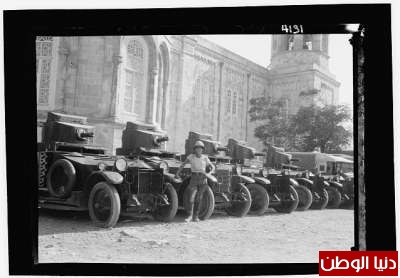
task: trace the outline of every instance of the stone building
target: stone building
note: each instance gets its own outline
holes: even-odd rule
[[[197,35],[160,35],[149,36],[37,37],[36,44],[37,66],[37,105],[38,141],[42,136],[43,124],[46,119],[47,111],[56,111],[88,117],[88,122],[95,127],[95,143],[103,146],[113,153],[121,144],[122,132],[127,121],[151,123],[166,131],[171,139],[165,146],[170,151],[183,152],[185,140],[190,130],[210,134],[225,145],[229,137],[247,141],[256,148],[262,147],[253,134],[256,123],[250,122],[247,114],[250,98],[263,96],[277,98],[282,97],[287,100],[287,113],[294,113],[300,105],[307,105],[320,102],[327,104],[337,102],[339,84],[328,70],[328,35],[297,35],[293,36],[281,35],[272,36],[272,49],[271,66],[267,69]]]
[[[328,53],[329,39],[327,34],[315,34],[313,35],[276,35],[272,37],[272,45],[271,62],[269,69],[271,92],[272,96],[276,98],[282,97],[287,100],[288,112],[295,113],[300,106],[304,106],[312,104],[322,105],[329,104],[338,104],[339,88],[340,83],[335,80],[335,76],[329,71],[329,57]]]

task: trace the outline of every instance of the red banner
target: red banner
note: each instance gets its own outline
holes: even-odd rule
[[[322,276],[398,276],[398,251],[319,251],[319,275]]]

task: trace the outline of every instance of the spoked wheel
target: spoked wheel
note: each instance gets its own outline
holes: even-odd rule
[[[328,193],[328,203],[326,207],[326,208],[330,209],[334,209],[339,208],[339,207],[341,203],[341,194],[337,189],[332,187],[329,187],[326,189]]]
[[[325,209],[328,203],[329,199],[328,193],[326,189],[322,189],[322,191],[313,193],[313,202],[310,208],[310,209],[314,209],[318,210]]]
[[[172,220],[175,216],[177,212],[178,206],[178,196],[176,191],[174,188],[170,183],[166,183],[164,186],[164,190],[163,194],[164,194],[168,202],[168,204],[164,204],[162,203],[157,205],[156,209],[153,212],[153,216],[156,220],[161,221],[168,222]]]
[[[251,194],[249,190],[244,184],[240,183],[237,184],[232,186],[233,188],[231,195],[231,200],[229,205],[226,209],[227,213],[232,216],[242,217],[246,215],[249,211],[251,206],[252,201]]]
[[[274,208],[277,212],[286,213],[290,213],[296,209],[299,203],[299,197],[295,188],[291,185],[289,189],[289,196],[287,193],[286,196],[281,196],[281,203],[277,206],[274,207]]]
[[[89,214],[94,224],[97,226],[105,228],[112,227],[116,224],[119,218],[121,206],[120,199],[118,192],[115,187],[105,182],[98,182],[92,189],[89,196],[88,206],[89,210]]]
[[[299,199],[299,203],[296,209],[298,211],[304,211],[310,208],[311,205],[313,200],[312,192],[306,187],[301,185],[299,185],[294,188],[296,189]]]
[[[208,185],[206,189],[204,192],[202,197],[202,201],[199,208],[199,219],[204,220],[208,219],[211,216],[214,211],[215,205],[215,199],[214,194],[212,190]],[[193,190],[188,186],[185,190],[184,192],[183,199],[183,203],[185,211],[189,214],[190,212],[190,200],[191,198],[195,199],[195,196],[191,196],[196,192]]]
[[[249,189],[252,201],[250,207],[249,214],[260,215],[264,214],[269,205],[269,196],[267,191],[264,187],[259,184],[254,183],[252,184],[247,184],[247,188]]]

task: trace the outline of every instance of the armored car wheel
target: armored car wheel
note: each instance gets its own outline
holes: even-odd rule
[[[252,184],[247,184],[247,188],[249,189],[251,196],[252,200],[249,212],[249,214],[260,215],[264,214],[269,205],[269,196],[267,191],[264,187],[259,184],[254,183]]]
[[[331,187],[329,187],[326,189],[328,193],[328,203],[326,207],[326,208],[330,209],[334,209],[339,208],[339,207],[341,203],[341,194],[338,190],[338,189]]]
[[[233,187],[231,199],[229,206],[226,208],[227,214],[233,216],[242,217],[246,215],[249,211],[251,206],[252,201],[251,194],[249,190],[244,184],[240,183],[237,184],[232,186]]]
[[[163,204],[159,204],[153,213],[153,217],[157,220],[167,222],[171,221],[175,216],[177,212],[178,206],[178,196],[176,191],[173,186],[169,183],[166,183],[165,186],[164,193],[167,197],[168,203],[167,205]]]
[[[199,213],[199,217],[202,221],[203,220],[210,218],[214,211],[215,205],[215,199],[214,194],[212,190],[208,185],[207,188],[204,193],[202,200],[202,203],[200,204]]]
[[[88,204],[89,214],[94,224],[97,226],[105,228],[113,227],[117,222],[119,218],[120,214],[121,206],[120,198],[118,192],[115,187],[111,185],[106,182],[99,182],[94,186],[90,192]]]
[[[328,203],[329,199],[328,193],[326,189],[322,189],[322,191],[317,193],[318,194],[318,198],[314,198],[313,201],[312,205],[311,205],[310,209],[314,209],[318,210],[325,209]],[[313,194],[315,194],[314,192]]]
[[[215,199],[214,194],[212,190],[208,185],[205,191],[204,191],[202,199],[202,203],[200,204],[199,213],[199,217],[201,220],[205,220],[209,218],[211,218],[210,217],[214,211],[215,205]],[[190,199],[195,197],[191,195],[196,193],[192,190],[189,186],[185,189],[183,197],[183,203],[185,211],[189,214],[190,212]]]
[[[69,160],[65,159],[59,159],[53,163],[49,169],[47,176],[46,184],[49,192],[52,196],[59,198],[64,198],[68,197],[71,193],[76,180],[76,171],[74,166]]]
[[[307,187],[300,185],[299,185],[295,187],[295,189],[297,192],[299,199],[299,203],[296,209],[298,211],[304,211],[308,209],[309,209],[312,204],[313,198],[312,193]]]
[[[297,193],[297,192],[293,186],[290,186],[289,189],[289,196],[282,198],[281,203],[277,206],[274,207],[274,208],[277,212],[286,213],[290,213],[296,209],[299,203],[299,197]]]

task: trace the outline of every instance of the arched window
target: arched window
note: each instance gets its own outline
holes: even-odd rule
[[[226,107],[226,113],[230,113],[231,107],[231,90],[228,90],[227,92]]]
[[[193,96],[192,95],[193,99],[193,106],[197,106],[199,103],[199,96],[201,93],[201,82],[200,78],[197,78],[194,85]]]
[[[312,50],[312,35],[308,34],[304,34],[306,35],[303,35],[303,49]]]
[[[201,102],[202,107],[205,107],[207,99],[208,82],[207,80],[206,80],[204,80],[202,86],[202,98]]]
[[[288,35],[287,40],[287,50],[293,50],[294,44],[294,35]]]
[[[322,50],[327,56],[329,52],[329,41],[328,36],[327,34],[323,34],[322,37]]]
[[[209,103],[208,105],[209,109],[212,109],[214,101],[214,84],[211,82],[209,85]]]
[[[232,113],[235,114],[236,114],[236,109],[237,97],[237,93],[235,90],[233,94],[232,107]]]
[[[164,67],[162,58],[160,54],[158,56],[158,81],[157,98],[156,117],[156,121],[159,123],[161,123],[162,119],[163,108],[164,94],[163,90],[164,82]]]
[[[144,40],[139,37],[136,37],[129,40],[126,49],[125,77],[125,85],[123,105],[125,112],[131,113],[135,112],[140,120],[144,120],[145,116],[146,96],[147,65],[148,58],[146,46]]]

